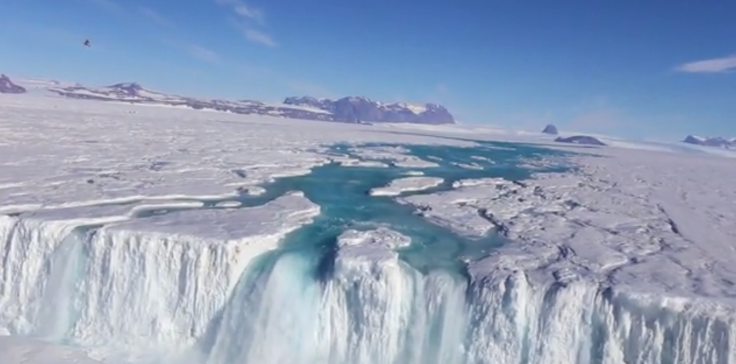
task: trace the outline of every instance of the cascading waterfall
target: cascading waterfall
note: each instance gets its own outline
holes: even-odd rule
[[[407,364],[564,363],[736,363],[736,325],[731,312],[712,310],[705,312],[680,300],[634,296],[582,280],[568,285],[538,285],[521,272],[468,281],[455,272],[439,270],[422,275],[385,247],[379,259],[337,254],[333,273],[321,280],[317,273],[319,258],[295,252],[271,252],[254,259],[237,275],[239,282],[219,285],[213,283],[226,280],[230,253],[156,241],[163,250],[160,255],[151,252],[145,237],[101,230],[82,241],[91,262],[83,275],[78,273],[85,263],[69,255],[70,236],[84,236],[64,225],[3,218],[0,237],[5,244],[1,303],[2,325],[19,335],[35,335],[84,346],[112,345],[134,351],[164,347],[168,350],[205,349],[200,358],[208,364],[252,363],[290,364],[401,363]],[[56,310],[42,309],[49,299],[57,300],[63,308],[73,302],[81,308],[77,315],[64,308]],[[67,287],[84,287],[81,291],[61,293]],[[44,268],[44,264],[53,262],[61,266]]]

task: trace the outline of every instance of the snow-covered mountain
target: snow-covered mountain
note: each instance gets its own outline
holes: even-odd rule
[[[443,106],[433,104],[383,103],[360,97],[348,97],[337,100],[318,99],[309,97],[289,97],[281,104],[271,104],[250,100],[209,100],[169,94],[148,89],[137,83],[119,83],[109,86],[93,88],[77,84],[73,86],[52,86],[47,89],[64,97],[80,99],[179,106],[237,113],[266,115],[300,119],[354,123],[359,122],[401,122],[431,124],[450,124],[455,122],[452,116]]]
[[[25,93],[27,92],[25,88],[14,83],[12,81],[9,77],[4,74],[0,74],[0,93],[17,94]]]
[[[74,86],[64,87],[53,87],[49,89],[64,96],[76,98],[119,101],[142,102],[154,102],[174,104],[182,104],[186,102],[186,98],[167,94],[149,90],[136,83],[120,83],[109,86],[96,88],[88,88],[78,84]]]
[[[446,108],[440,105],[429,103],[424,104],[414,103],[388,103],[377,101],[364,97],[346,97],[335,100],[327,99],[319,99],[312,97],[307,96],[303,97],[289,97],[284,100],[284,104],[306,106],[321,109],[332,113],[338,121],[349,122],[404,122],[426,124],[454,124],[455,120]]]
[[[689,135],[682,141],[685,143],[704,146],[718,147],[722,148],[731,149],[736,149],[736,138],[727,139],[722,137],[704,137]]]

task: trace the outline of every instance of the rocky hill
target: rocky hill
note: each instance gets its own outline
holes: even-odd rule
[[[688,135],[683,141],[685,143],[704,146],[716,147],[728,149],[736,149],[736,138],[727,139],[722,137],[701,137],[692,135]]]
[[[14,84],[10,78],[4,74],[0,74],[0,93],[11,94],[20,94],[28,92],[24,87]]]

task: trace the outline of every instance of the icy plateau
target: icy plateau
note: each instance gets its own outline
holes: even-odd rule
[[[483,127],[381,124],[376,126],[327,123],[170,108],[2,94],[0,104],[0,363],[223,364],[482,364],[661,363],[736,364],[736,166],[729,157],[673,146],[606,140],[607,147],[581,147],[553,142],[555,135],[507,132]]]

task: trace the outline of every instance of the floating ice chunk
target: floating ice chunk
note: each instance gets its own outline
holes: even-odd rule
[[[366,160],[362,160],[346,157],[336,157],[338,158],[333,157],[333,160],[338,163],[342,166],[349,167],[367,167],[386,168],[389,166],[382,162],[378,161]]]
[[[452,186],[454,189],[465,187],[469,187],[483,185],[491,185],[489,186],[498,185],[507,185],[511,183],[503,178],[480,178],[478,179],[466,179],[455,181]]]
[[[383,146],[375,147],[367,146],[369,147],[353,148],[351,149],[351,153],[367,160],[389,161],[395,166],[407,168],[425,168],[438,167],[439,164],[427,161],[411,154],[408,149],[401,147],[395,147]]]
[[[439,167],[439,164],[423,160],[419,158],[411,158],[407,157],[400,160],[395,161],[394,163],[397,167],[410,168],[428,168]]]
[[[463,163],[453,162],[452,164],[457,166],[461,168],[478,170],[482,170],[485,168],[475,163]]]
[[[419,191],[435,187],[443,183],[443,178],[431,177],[408,177],[394,180],[386,187],[373,188],[369,193],[374,196],[397,196],[404,192]]]
[[[237,208],[242,206],[242,203],[237,201],[222,201],[224,202],[219,202],[215,205],[216,207],[231,208]]]
[[[495,163],[493,160],[487,157],[481,156],[476,156],[474,155],[469,157],[472,159],[473,159],[486,162],[489,163]]]

